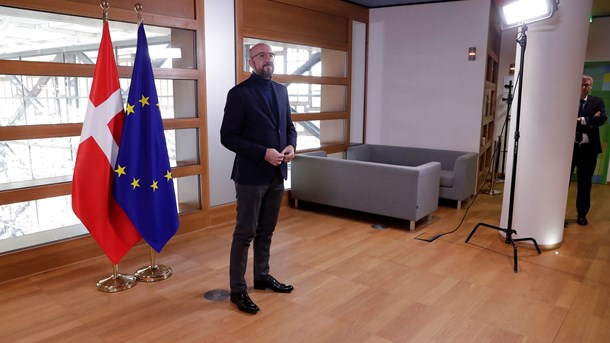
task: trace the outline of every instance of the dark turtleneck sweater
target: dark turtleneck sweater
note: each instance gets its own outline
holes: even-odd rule
[[[252,73],[252,78],[262,93],[269,107],[276,118],[278,117],[278,113],[277,109],[275,105],[274,97],[274,93],[272,89],[271,79],[265,79],[254,73]]]

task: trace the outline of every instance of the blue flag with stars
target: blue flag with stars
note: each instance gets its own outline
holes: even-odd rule
[[[121,137],[114,175],[114,196],[143,238],[155,251],[160,252],[179,227],[177,207],[172,174],[167,151],[163,126],[143,22],[138,28],[137,48],[129,93],[125,112],[123,132]]]

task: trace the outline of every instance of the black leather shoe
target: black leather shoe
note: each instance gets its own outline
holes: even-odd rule
[[[268,275],[262,280],[254,280],[254,288],[260,290],[270,289],[275,292],[284,293],[289,293],[293,291],[294,287],[291,285],[284,284],[280,282],[270,275]]]
[[[577,220],[577,224],[582,225],[580,226],[584,226],[588,225],[588,220],[584,216],[582,217],[578,217]]]
[[[242,291],[240,292],[231,292],[230,297],[230,301],[236,305],[239,310],[248,313],[252,314],[256,314],[260,310],[258,306],[253,302],[246,291]]]

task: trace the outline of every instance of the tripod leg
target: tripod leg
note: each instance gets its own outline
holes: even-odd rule
[[[506,232],[506,230],[499,227],[498,227],[484,223],[478,223],[471,232],[467,239],[466,239],[465,243],[468,243],[471,238],[479,226],[483,226],[497,230]]]
[[[518,271],[518,262],[517,251],[517,247],[515,243],[511,241],[512,245],[513,245],[514,255],[514,272],[517,273]]]
[[[514,241],[532,241],[539,255],[540,253],[541,255],[541,251],[538,245],[536,240],[533,238],[520,238],[518,239],[514,239]]]
[[[477,224],[471,232],[465,241],[465,243],[468,243],[471,238],[478,228],[481,224]]]

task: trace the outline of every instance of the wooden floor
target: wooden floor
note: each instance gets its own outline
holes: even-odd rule
[[[309,205],[299,209],[283,208],[272,248],[272,274],[282,281],[292,283],[296,290],[290,294],[275,294],[268,291],[250,290],[251,297],[262,309],[257,315],[242,314],[227,300],[211,301],[204,298],[204,292],[228,288],[228,257],[233,225],[205,229],[174,237],[156,261],[173,268],[174,276],[158,283],[140,283],[130,290],[112,294],[96,291],[96,282],[112,272],[110,261],[102,257],[0,285],[0,342],[351,342],[610,342],[610,186],[594,185],[594,200],[588,227],[575,225],[573,198],[575,185],[571,185],[571,198],[568,205],[568,225],[561,248],[538,255],[533,249],[519,248],[519,273],[513,273],[513,252],[492,229],[479,229],[469,244],[463,242],[477,222],[498,225],[502,196],[479,195],[470,209],[463,224],[456,232],[429,242],[413,239],[419,235],[423,238],[454,229],[460,221],[468,206],[458,210],[443,202],[430,223],[419,223],[414,233],[407,231],[408,223],[385,218]],[[121,271],[131,273],[148,262],[148,247],[138,245],[121,264]],[[372,229],[371,224],[388,224],[386,229]],[[249,267],[247,280],[251,285],[251,271]]]

